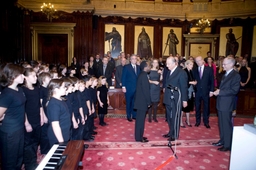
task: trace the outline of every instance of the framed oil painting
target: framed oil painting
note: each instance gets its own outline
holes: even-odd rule
[[[134,36],[135,34],[134,41],[134,54],[136,54],[143,58],[147,59],[153,57],[153,53],[154,31],[154,27],[152,26],[135,26]]]
[[[226,56],[232,54],[230,55],[239,56],[241,55],[242,37],[242,27],[240,26],[236,26],[234,27],[221,27],[220,30],[220,34],[219,51],[219,55],[222,56]]]
[[[125,27],[124,25],[110,24],[105,24],[105,34],[104,38],[105,42],[104,47],[104,54],[107,54],[108,51],[110,51],[113,58],[117,58],[120,53],[120,52],[125,50],[124,47],[124,33]]]
[[[165,58],[167,58],[171,53],[174,57],[177,53],[180,54],[181,54],[182,35],[182,28],[180,27],[163,27],[162,47],[162,57]]]
[[[251,57],[251,61],[256,61],[256,26],[254,26],[253,33],[253,37],[252,48]]]

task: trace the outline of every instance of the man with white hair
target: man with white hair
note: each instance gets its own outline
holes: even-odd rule
[[[166,134],[162,136],[168,138],[171,141],[178,139],[179,135],[180,124],[181,114],[181,110],[182,106],[185,107],[187,106],[187,101],[188,97],[187,92],[188,87],[187,86],[188,82],[187,74],[184,70],[177,66],[177,62],[175,58],[173,57],[168,57],[166,63],[167,68],[168,66],[168,71],[166,75],[165,82],[163,86],[165,92],[164,93],[164,98],[163,103],[165,104],[166,108],[167,116],[167,120],[169,127],[169,132]],[[181,101],[180,105],[179,104]],[[180,101],[179,100],[180,97]]]

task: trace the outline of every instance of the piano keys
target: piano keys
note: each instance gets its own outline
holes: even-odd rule
[[[84,141],[82,140],[78,140],[74,141],[70,141],[66,144],[68,145],[62,144],[57,144],[53,145],[51,149],[40,163],[36,169],[37,170],[48,170],[52,169],[63,170],[74,170],[78,168],[79,164],[80,161],[83,155],[84,147]]]

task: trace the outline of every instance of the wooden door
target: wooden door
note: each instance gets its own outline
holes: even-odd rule
[[[66,34],[38,34],[38,59],[46,63],[53,64],[68,64],[68,35]]]

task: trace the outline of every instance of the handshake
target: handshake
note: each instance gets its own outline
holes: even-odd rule
[[[219,91],[221,90],[217,89],[213,92],[210,92],[209,96],[212,97],[214,95],[215,96],[219,95]]]

